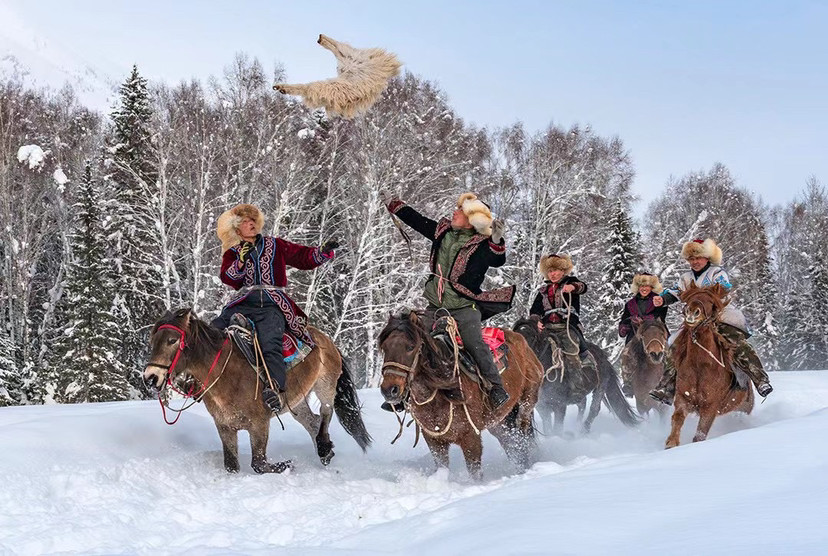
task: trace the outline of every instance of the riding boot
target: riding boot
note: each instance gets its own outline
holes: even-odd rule
[[[658,384],[649,394],[652,398],[659,402],[667,405],[671,405],[675,396],[676,386],[676,371],[672,364],[671,358],[669,356],[664,359],[664,372]]]
[[[570,388],[570,395],[574,398],[578,399],[586,396],[589,392],[589,381],[587,377],[595,376],[597,373],[595,362],[592,355],[589,351],[585,351],[579,354],[580,372],[577,371],[568,373],[566,380]]]
[[[773,391],[769,378],[752,346],[747,341],[747,334],[738,328],[725,323],[720,323],[718,329],[721,335],[729,342],[733,345],[733,364],[739,369],[746,373],[754,384],[760,396],[765,397]]]
[[[482,338],[481,313],[472,307],[453,311],[452,315],[457,323],[459,333],[463,340],[465,349],[475,362],[482,377],[491,384],[488,395],[492,409],[497,409],[509,400],[509,393],[504,389],[500,375],[491,351]]]

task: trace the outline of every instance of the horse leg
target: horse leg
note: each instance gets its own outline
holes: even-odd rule
[[[584,414],[586,410],[586,398],[584,398],[578,402],[577,403],[578,412],[578,416],[577,418],[580,423],[582,423],[584,418]]]
[[[435,438],[427,435],[423,435],[434,459],[438,469],[442,467],[448,469],[449,463],[449,443],[439,438]]]
[[[541,418],[544,434],[548,435],[553,434],[552,413],[552,406],[547,400],[539,400],[536,406],[536,408]]]
[[[320,435],[322,427],[323,418],[312,411],[306,401],[297,405],[293,410],[294,418],[302,425],[311,437],[318,454],[323,465],[327,465],[333,456],[332,445],[328,437],[326,445],[320,445]],[[329,413],[328,421],[330,421],[330,408]],[[327,427],[325,427],[326,432],[327,437]]]
[[[666,442],[665,448],[668,449],[678,446],[680,443],[680,432],[688,413],[682,403],[676,403],[674,411],[671,420],[672,423],[671,430]]]
[[[558,403],[553,407],[554,417],[555,417],[553,430],[553,434],[559,436],[563,433],[563,428],[567,407],[566,401]]]
[[[237,473],[240,468],[238,456],[238,431],[226,425],[219,425],[217,422],[216,426],[223,446],[224,462],[224,466],[227,471],[231,473]]]
[[[706,440],[708,434],[716,417],[716,411],[712,409],[708,409],[707,411],[701,412],[697,429],[692,441],[697,442]]]
[[[254,420],[248,430],[251,442],[252,456],[251,466],[255,472],[260,474],[267,473],[281,473],[291,466],[290,460],[271,464],[267,462],[266,451],[269,434],[269,418],[266,419]]]
[[[470,433],[460,442],[460,446],[463,452],[468,472],[473,480],[478,481],[482,479],[481,467],[482,451],[482,441],[479,435]]]
[[[322,403],[320,408],[321,418],[320,424],[316,438],[317,452],[323,465],[327,465],[335,455],[334,450],[334,445],[329,436],[329,427],[333,413],[333,408],[332,404]]]

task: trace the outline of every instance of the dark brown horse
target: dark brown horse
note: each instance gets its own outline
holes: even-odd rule
[[[579,406],[579,419],[583,417],[583,413],[586,406],[586,393],[593,393],[587,418],[582,423],[582,432],[588,433],[594,420],[600,411],[601,403],[605,402],[612,412],[627,426],[635,426],[641,421],[628,403],[621,390],[617,372],[601,348],[587,341],[588,348],[597,364],[597,373],[588,373],[583,376],[585,387],[576,392],[570,386],[571,373],[581,373],[580,363],[571,360],[578,359],[576,344],[564,349],[561,343],[573,344],[570,340],[560,338],[548,328],[539,331],[537,321],[533,319],[519,319],[512,328],[523,336],[540,361],[544,371],[544,378],[538,398],[537,408],[543,422],[544,434],[558,434],[562,433],[567,406],[573,404]],[[565,354],[567,350],[575,355],[570,357]],[[552,416],[553,412],[555,417],[553,427]]]
[[[672,428],[665,447],[671,448],[679,445],[681,429],[688,413],[697,412],[700,420],[692,442],[705,441],[716,416],[733,411],[751,412],[754,405],[754,396],[752,387],[748,380],[745,389],[738,388],[731,369],[732,353],[728,343],[717,331],[716,322],[722,310],[727,304],[727,290],[719,284],[701,288],[692,283],[680,296],[685,305],[683,326],[671,348],[671,357],[677,373],[675,408],[672,417]]]
[[[385,399],[392,404],[404,403],[423,433],[428,446],[438,466],[449,467],[449,444],[458,444],[462,449],[469,474],[477,480],[481,477],[481,460],[482,452],[481,431],[488,430],[497,438],[508,456],[521,471],[530,466],[530,457],[534,444],[533,412],[542,375],[540,364],[522,337],[510,331],[504,331],[508,354],[508,363],[502,375],[503,384],[510,396],[509,401],[493,412],[488,403],[488,398],[479,385],[461,372],[455,372],[454,359],[427,333],[415,311],[399,316],[392,316],[379,336],[379,346],[384,358],[381,392]],[[457,389],[462,392],[463,401],[449,399],[444,392]]]
[[[656,409],[661,415],[666,414],[667,406],[657,402],[649,396],[649,392],[657,385],[664,371],[664,360],[667,350],[668,329],[660,319],[650,319],[642,322],[637,328],[633,338],[623,352],[621,362],[625,375],[630,377],[637,410],[640,415],[644,415],[652,409]]]
[[[223,332],[198,319],[190,309],[181,309],[174,314],[169,312],[156,323],[150,338],[151,355],[144,373],[144,381],[154,380],[156,387],[162,387],[170,373],[189,373],[199,385],[205,406],[214,419],[223,447],[225,468],[231,473],[239,470],[237,432],[241,430],[248,430],[252,449],[252,468],[257,473],[280,472],[288,468],[291,462],[267,463],[266,452],[272,413],[261,400],[262,385],[244,356],[226,338]],[[289,411],[311,436],[322,464],[327,466],[334,454],[328,430],[334,410],[345,429],[364,451],[372,442],[363,422],[356,390],[341,354],[327,335],[314,328],[308,327],[316,345],[303,361],[291,369],[287,375],[285,412]],[[311,410],[307,398],[312,391],[319,400],[321,416]]]

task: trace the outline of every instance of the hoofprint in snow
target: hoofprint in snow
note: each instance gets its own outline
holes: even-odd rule
[[[772,373],[775,393],[751,415],[727,415],[717,419],[708,441],[663,451],[670,422],[653,418],[631,431],[603,411],[589,436],[539,437],[539,462],[523,475],[516,475],[495,440],[485,433],[484,482],[469,481],[459,450],[452,448],[452,470],[433,474],[432,459],[422,442],[414,449],[411,428],[395,446],[388,445],[398,429],[393,415],[378,410],[381,400],[377,390],[362,390],[366,423],[376,442],[365,456],[338,424],[331,427],[337,454],[329,468],[321,468],[306,432],[288,417],[285,432],[273,420],[269,451],[271,460],[293,458],[297,468],[288,474],[256,476],[250,468],[246,432],[240,435],[243,471],[233,476],[223,470],[220,442],[210,417],[200,404],[171,427],[163,423],[157,401],[0,408],[0,474],[0,554],[356,554],[377,553],[412,554],[826,554],[828,544],[826,493],[828,489],[828,371]],[[681,441],[690,441],[696,421],[689,419]],[[567,430],[578,430],[574,421],[567,421]]]

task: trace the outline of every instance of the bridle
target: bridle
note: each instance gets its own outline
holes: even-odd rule
[[[403,402],[407,401],[410,390],[410,385],[412,377],[417,367],[422,352],[423,344],[422,340],[420,340],[415,356],[410,366],[394,361],[384,361],[380,374],[384,377],[389,374],[403,377],[405,381],[404,386],[404,390],[401,397]]]
[[[181,327],[170,324],[165,324],[158,327],[156,332],[165,329],[173,330],[179,334],[179,346],[169,365],[165,365],[154,363],[148,363],[145,367],[154,367],[166,370],[166,379],[158,393],[158,398],[161,405],[165,422],[169,425],[175,424],[183,412],[202,400],[207,391],[215,385],[222,376],[232,354],[232,343],[230,352],[219,375],[210,385],[210,378],[229,340],[229,336],[225,338],[210,367],[205,381],[197,392],[194,392],[195,385],[191,386],[188,392],[179,391],[172,383],[175,368],[184,350],[190,346],[185,341],[186,333]],[[177,410],[169,408],[178,414],[173,421],[169,421],[166,416],[166,408],[161,398],[163,390],[167,387],[188,399],[192,398],[193,402]]]

